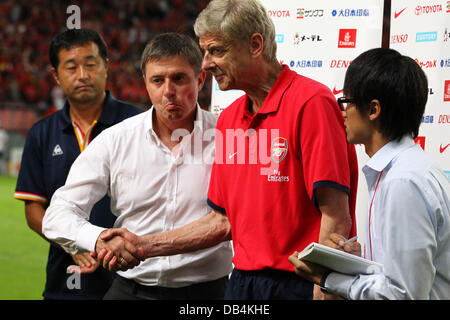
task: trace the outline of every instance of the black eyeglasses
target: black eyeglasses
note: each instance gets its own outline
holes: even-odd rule
[[[341,97],[337,99],[337,102],[341,110],[342,111],[346,111],[347,107],[348,109],[349,104],[354,103],[355,100],[350,98]]]

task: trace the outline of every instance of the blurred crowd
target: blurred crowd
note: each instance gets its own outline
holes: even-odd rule
[[[67,7],[74,4],[81,8],[81,27],[94,29],[103,36],[108,47],[109,66],[107,87],[117,98],[128,101],[142,107],[149,106],[149,99],[144,86],[140,70],[140,57],[145,45],[154,33],[173,31],[186,33],[193,36],[193,24],[197,15],[207,4],[209,0],[98,0],[94,1],[14,0],[0,0],[0,39],[2,44],[0,48],[0,104],[6,104],[31,107],[41,114],[47,114],[61,107],[64,101],[63,93],[51,76],[48,52],[50,41],[58,33],[66,29],[66,21],[70,14],[66,13]],[[209,104],[210,86],[201,92],[200,105],[206,108]]]

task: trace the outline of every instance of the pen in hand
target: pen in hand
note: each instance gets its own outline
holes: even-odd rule
[[[359,236],[355,236],[349,239],[344,242],[343,243],[343,244],[338,246],[338,249],[342,249],[345,245],[345,244],[356,241],[358,237]]]

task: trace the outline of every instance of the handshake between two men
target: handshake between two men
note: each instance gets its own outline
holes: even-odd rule
[[[140,264],[140,262],[147,258],[143,244],[144,242],[142,238],[129,231],[125,228],[118,229],[107,229],[100,234],[96,242],[95,253],[91,253],[92,257],[97,259],[98,264],[111,271],[125,271],[133,268]]]
[[[139,236],[129,231],[125,228],[108,229],[104,231],[98,236],[95,248],[95,252],[91,253],[91,258],[97,258],[96,264],[101,265],[111,271],[125,271],[139,265],[141,261],[151,257],[173,255],[190,252],[212,247],[222,242],[231,240],[231,227],[227,216],[219,212],[213,210],[208,214],[182,227],[154,234],[150,234]],[[80,272],[84,274],[83,270],[90,270],[85,268],[80,268]]]

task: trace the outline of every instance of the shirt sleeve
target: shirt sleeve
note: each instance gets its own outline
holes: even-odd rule
[[[42,151],[41,150],[42,146],[38,136],[38,131],[35,126],[29,131],[23,151],[20,168],[14,198],[21,200],[27,200],[38,201],[46,204],[49,200],[44,183]]]
[[[221,129],[221,119],[219,116],[216,127],[215,146],[215,159],[212,166],[210,180],[209,184],[208,193],[207,204],[214,210],[226,214],[225,205],[225,200],[222,196],[222,187],[220,175],[225,162],[224,160],[225,148],[225,141],[223,141],[224,134],[223,136]]]
[[[327,279],[325,285],[331,291],[341,294],[351,299],[363,300],[368,299],[429,299],[430,292],[436,275],[433,260],[437,250],[434,230],[436,221],[430,202],[435,196],[410,180],[406,179],[397,179],[388,183],[382,191],[380,200],[382,204],[381,209],[385,216],[383,224],[379,229],[383,230],[380,239],[384,254],[383,260],[384,272],[380,274],[366,275],[361,275],[354,277],[333,273]]]
[[[95,203],[103,197],[107,192],[109,185],[109,153],[106,144],[105,135],[102,133],[83,151],[73,164],[68,175],[65,185],[58,189],[52,197],[50,205],[47,209],[43,220],[42,229],[44,234],[48,239],[57,243],[63,247],[69,253],[74,254],[80,251],[95,251],[95,247],[96,241],[100,233],[106,229],[93,225],[88,222],[91,210]]]
[[[334,97],[325,93],[314,95],[305,105],[301,115],[299,126],[299,133],[303,168],[304,172],[305,184],[308,195],[311,199],[315,200],[314,193],[317,188],[322,187],[331,187],[339,189],[349,194],[350,186],[350,175],[348,153],[348,149],[345,130],[343,123],[343,118],[340,112]]]

